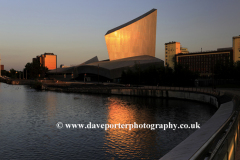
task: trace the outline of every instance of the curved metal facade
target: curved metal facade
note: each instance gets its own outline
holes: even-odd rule
[[[157,9],[153,9],[148,12],[137,18],[127,23],[108,31],[105,36],[105,39],[108,51],[110,61],[124,58],[145,55],[147,55],[155,57],[156,34],[157,13]]]
[[[104,61],[94,62],[87,64],[82,64],[80,65],[67,68],[59,68],[56,70],[52,70],[48,72],[51,78],[54,78],[59,79],[59,77],[63,78],[60,80],[64,80],[63,76],[64,74],[68,74],[69,75],[73,73],[75,76],[73,77],[77,77],[80,74],[88,74],[99,75],[103,77],[105,77],[109,79],[116,79],[121,77],[122,71],[126,70],[126,69],[134,67],[135,64],[137,64],[142,68],[140,69],[145,69],[149,67],[150,66],[154,65],[158,67],[160,66],[164,66],[164,62],[162,60],[155,57],[149,56],[143,55],[145,56],[138,56],[122,59],[111,61]],[[56,74],[59,75],[59,76],[56,76]]]

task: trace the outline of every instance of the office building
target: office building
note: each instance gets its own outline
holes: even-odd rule
[[[179,64],[183,64],[181,65],[186,66],[192,71],[196,71],[200,73],[200,75],[208,76],[212,75],[214,71],[214,67],[217,62],[224,64],[228,61],[230,61],[235,62],[240,61],[240,35],[238,36],[233,37],[233,45],[232,47],[224,48],[218,48],[217,50],[209,51],[190,52],[185,48],[184,48],[180,47],[180,42],[173,42],[165,43],[165,66],[169,65],[168,66],[174,69],[174,63],[176,62]]]
[[[180,44],[180,42],[179,42],[171,41],[173,42],[165,43],[165,66],[170,66],[168,67],[174,68],[175,55],[178,55],[176,54],[181,53]]]
[[[233,55],[233,51],[232,48],[220,48],[214,51],[197,52],[186,54],[181,54],[183,53],[177,54],[176,55],[176,61],[178,64],[182,64],[183,66],[187,66],[190,70],[195,72],[199,72],[201,76],[211,76],[213,73],[215,64],[218,62],[224,64],[228,62],[226,61],[232,60]]]
[[[57,68],[57,55],[55,55],[52,53],[45,53],[41,55],[36,57],[37,58],[33,58],[33,61],[37,61],[45,67],[49,68],[48,69],[48,70],[52,70]]]
[[[189,52],[187,48],[181,47],[180,48],[180,52],[183,54],[188,54]]]
[[[240,61],[240,35],[238,36],[233,37],[233,52],[234,50],[233,54],[234,52],[233,56],[233,60],[234,62],[239,61]]]

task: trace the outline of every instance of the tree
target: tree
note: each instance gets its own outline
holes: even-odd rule
[[[9,73],[9,77],[15,79],[17,78],[17,71],[16,70],[12,68],[13,69],[10,69]]]
[[[187,86],[192,85],[194,84],[194,80],[200,76],[196,73],[190,70],[188,66],[184,66],[180,64],[176,64],[174,67],[174,84],[177,86]]]
[[[27,79],[33,79],[45,77],[45,75],[48,70],[49,69],[45,67],[37,61],[33,61],[32,63],[28,63],[25,65],[24,72],[26,77],[27,74]]]
[[[240,61],[236,61],[238,62],[235,62],[234,67],[235,65],[234,78],[234,79],[239,80],[240,80]]]
[[[238,64],[236,62],[235,64],[231,61],[227,60],[224,62],[217,61],[217,62],[214,67],[214,72],[216,80],[217,79],[232,79],[234,78],[236,74],[233,72],[236,72],[236,69]]]
[[[168,66],[164,67],[165,66],[160,66],[158,67],[154,65],[150,66],[146,69],[145,70],[141,70],[141,68],[139,64],[135,64],[134,68],[129,68],[125,71],[122,72],[122,76],[121,82],[127,84],[135,84],[156,85],[168,85],[173,86],[171,85],[180,86],[190,86],[194,84],[195,79],[199,77],[199,74],[189,70],[187,66],[183,66],[179,64],[176,63],[174,67],[174,71],[171,67]]]

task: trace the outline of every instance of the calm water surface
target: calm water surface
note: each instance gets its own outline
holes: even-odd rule
[[[197,122],[201,124],[205,123],[214,113],[216,109],[209,105],[190,101],[176,100],[170,100],[155,98],[145,98],[121,96],[94,95],[86,94],[64,93],[41,91],[36,91],[28,86],[8,85],[0,82],[0,159],[92,159],[107,159],[111,160],[120,159],[158,159],[169,151],[196,130],[190,129],[178,129],[174,131],[170,129],[164,131],[161,129],[152,130],[148,129],[109,129],[105,131],[104,129],[69,129],[65,128],[59,129],[55,126],[57,122],[77,124],[88,124],[89,122],[97,124],[128,124],[136,122],[138,124],[163,124],[169,122],[179,124],[184,123],[189,124]]]

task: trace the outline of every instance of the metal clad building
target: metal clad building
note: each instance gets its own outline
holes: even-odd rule
[[[163,66],[165,64],[162,60],[155,57],[156,35],[157,11],[156,9],[153,9],[148,12],[135,19],[124,24],[120,26],[110,30],[105,34],[105,39],[109,56],[109,60],[99,61],[97,57],[95,57],[90,60],[83,63],[82,64],[67,68],[63,68],[52,70],[48,72],[49,76],[61,80],[69,80],[74,78],[78,80],[84,80],[86,77],[90,81],[98,81],[100,78],[100,81],[111,81],[118,82],[121,78],[122,72],[128,69],[133,69],[136,65],[142,69],[146,69],[153,65],[157,67]]]
[[[156,34],[157,13],[157,9],[153,9],[139,17],[120,26],[110,30],[105,34],[105,39],[109,56],[110,61],[124,58],[144,55],[148,55],[154,57],[155,57]]]

